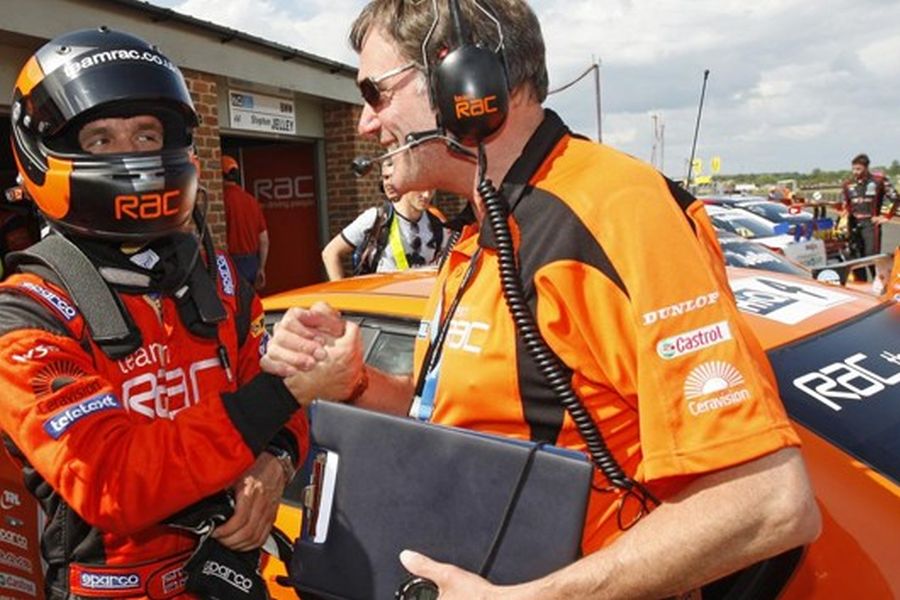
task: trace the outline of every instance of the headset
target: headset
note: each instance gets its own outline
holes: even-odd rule
[[[497,46],[492,49],[473,42],[471,32],[461,10],[458,0],[449,0],[449,16],[451,20],[454,48],[443,48],[438,51],[438,62],[433,65],[428,59],[428,46],[439,23],[437,0],[433,0],[435,18],[422,44],[423,62],[428,80],[431,104],[437,114],[437,126],[465,146],[475,147],[480,144],[502,127],[507,117],[509,109],[509,79],[503,51],[503,35],[501,23],[477,0],[473,0],[474,5],[495,24],[498,34]]]
[[[443,141],[453,152],[477,160],[477,155],[466,148],[476,146],[498,130],[507,119],[509,105],[509,87],[507,69],[503,54],[503,37],[501,25],[491,12],[475,0],[475,6],[497,25],[498,44],[492,49],[474,43],[459,5],[459,0],[449,0],[449,11],[453,29],[455,48],[442,48],[438,54],[439,63],[432,65],[428,57],[427,48],[439,23],[440,17],[437,0],[432,0],[435,18],[422,43],[422,56],[427,78],[430,104],[436,110],[437,120],[436,129],[414,132],[407,135],[403,145],[376,157],[360,156],[352,160],[351,169],[359,177],[371,171],[373,165],[428,142]]]

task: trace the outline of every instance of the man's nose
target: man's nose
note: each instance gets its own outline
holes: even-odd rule
[[[370,107],[368,103],[364,103],[363,108],[358,123],[358,133],[362,136],[377,136],[381,126],[376,111]]]

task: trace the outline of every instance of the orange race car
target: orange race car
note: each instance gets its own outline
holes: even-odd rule
[[[767,352],[776,371],[783,400],[803,440],[803,448],[824,520],[822,536],[811,546],[774,564],[743,598],[900,598],[900,435],[900,304],[890,294],[880,299],[848,289],[829,286],[786,274],[728,267],[730,281],[737,301]],[[309,306],[318,301],[327,302],[361,325],[367,362],[384,371],[407,374],[412,368],[413,344],[427,297],[434,282],[434,271],[422,270],[386,275],[375,275],[312,286],[270,297],[264,301],[269,326],[290,306]],[[0,577],[12,574],[16,579],[0,579],[0,597],[32,598],[39,585],[40,561],[37,554],[37,511],[18,480],[20,473],[0,460],[0,500],[4,515],[0,528]],[[302,516],[302,493],[305,482],[299,476],[287,490],[276,523],[293,538],[299,535]],[[278,585],[275,579],[286,571],[278,561],[270,560],[264,572],[274,599],[297,598],[293,590]],[[10,580],[20,587],[10,589]]]

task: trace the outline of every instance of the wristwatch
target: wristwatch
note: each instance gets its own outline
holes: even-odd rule
[[[292,481],[296,473],[296,469],[291,455],[288,451],[273,445],[270,445],[264,450],[276,458],[284,473],[286,486]]]

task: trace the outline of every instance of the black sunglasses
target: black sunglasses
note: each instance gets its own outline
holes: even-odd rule
[[[410,267],[419,266],[423,266],[427,263],[425,257],[421,254],[422,240],[417,234],[411,241],[412,253],[407,253],[407,261]]]
[[[376,77],[367,77],[358,82],[358,87],[365,102],[375,110],[382,104],[382,96],[387,90],[381,87],[381,82],[418,66],[417,62],[413,61],[388,71]]]

